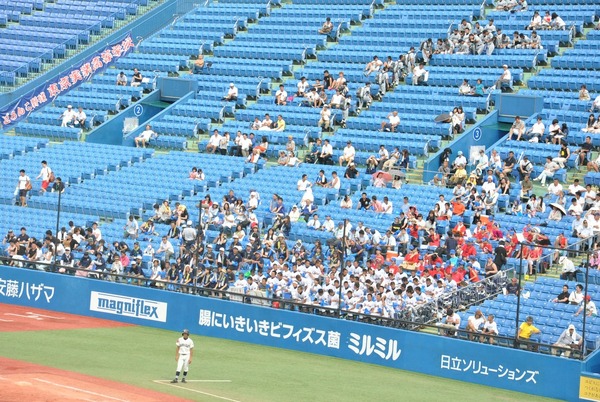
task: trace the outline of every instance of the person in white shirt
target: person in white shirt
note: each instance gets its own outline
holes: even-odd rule
[[[72,126],[76,117],[76,112],[73,110],[72,105],[67,105],[67,110],[63,112],[61,116],[62,120],[61,127],[63,127]]]
[[[179,338],[176,343],[177,348],[176,351],[176,357],[177,365],[176,374],[175,378],[170,382],[177,383],[180,375],[181,371],[183,371],[183,376],[181,382],[184,383],[186,382],[186,378],[188,371],[189,366],[192,362],[194,347],[194,343],[189,337],[189,332],[186,328],[182,332],[182,337]]]
[[[174,254],[174,248],[173,246],[170,242],[167,236],[163,236],[162,240],[157,251],[156,250],[156,254],[164,253],[164,261],[170,261],[171,256],[175,255]]]
[[[472,340],[474,339],[474,334],[480,333],[480,327],[485,323],[485,318],[480,309],[476,311],[474,315],[468,317],[466,329],[469,333],[469,339]]]
[[[121,71],[117,77],[116,84],[119,86],[127,86],[128,81],[127,77],[123,71]]]
[[[31,182],[30,177],[26,175],[25,170],[21,169],[20,174],[18,178],[18,184],[17,186],[20,199],[20,207],[26,207],[27,205],[26,200],[28,191],[30,191]]]
[[[39,174],[36,178],[36,179],[40,179],[41,177],[42,181],[41,188],[42,192],[46,192],[50,182],[50,176],[52,172],[52,171],[45,160],[44,159],[41,163],[42,167]]]
[[[574,195],[579,192],[583,193],[582,194],[586,192],[586,188],[580,185],[580,183],[579,179],[575,179],[573,184],[571,184],[568,188],[568,192],[573,195]]]
[[[318,126],[319,126],[326,130],[329,129],[330,125],[330,120],[331,112],[328,105],[324,105],[323,108],[320,113],[320,119],[318,122]]]
[[[591,106],[590,113],[592,113],[596,110],[600,110],[600,95],[598,95],[593,102]]]
[[[218,148],[221,141],[221,135],[220,135],[218,130],[213,130],[213,134],[210,138],[206,148],[207,153],[214,153]]]
[[[501,89],[503,84],[509,85],[509,87],[512,83],[512,74],[508,67],[506,64],[501,67],[503,67],[503,71],[499,78],[491,89],[493,90],[496,89]]]
[[[147,125],[145,130],[137,137],[134,139],[136,147],[140,147],[140,143],[143,148],[145,148],[147,143],[153,138],[156,136],[156,133],[152,130],[150,125]]]
[[[496,186],[493,180],[493,178],[492,176],[488,176],[486,181],[483,183],[482,188],[483,192],[488,193],[497,191],[496,190]]]
[[[549,185],[548,186],[548,193],[554,195],[558,196],[563,190],[563,186],[560,184],[558,179],[556,178],[554,178],[552,183]]]
[[[308,180],[307,176],[308,178],[307,174],[303,174],[301,179],[297,181],[297,190],[300,191],[304,192],[307,188],[312,186],[312,183]]]
[[[495,343],[494,342],[494,336],[497,336],[499,333],[497,326],[497,324],[494,320],[494,315],[490,314],[485,322],[482,330],[481,333],[489,336],[485,337],[481,337],[481,342],[485,342],[487,337],[488,342],[491,344]]]
[[[374,56],[372,60],[366,65],[364,71],[364,75],[367,76],[374,72],[378,71],[383,65],[382,61],[378,59],[378,56]]]
[[[420,64],[416,66],[413,70],[412,83],[412,85],[427,85],[428,77],[429,77],[429,73],[424,67],[424,63],[420,63]]]
[[[489,159],[484,150],[482,148],[479,152],[479,156],[476,162],[476,170],[477,168],[480,172],[484,172],[487,170],[489,163]]]
[[[541,116],[538,116],[537,120],[530,129],[526,131],[526,135],[532,135],[528,142],[534,143],[538,143],[540,138],[542,137],[545,131],[545,126],[544,124]]]
[[[392,113],[387,116],[388,120],[389,121],[384,121],[381,123],[381,127],[380,131],[389,131],[394,132],[396,131],[396,127],[400,124],[400,118],[398,114],[398,111],[393,111]]]
[[[307,80],[306,77],[301,77],[300,81],[297,84],[297,91],[296,95],[302,97],[306,96],[307,93],[310,86],[310,84]]]
[[[344,100],[344,98],[340,91],[338,89],[335,94],[332,97],[329,105],[331,109],[332,108],[340,108]]]
[[[332,164],[332,161],[331,161],[333,153],[333,149],[328,139],[326,139],[323,143],[321,150],[318,156],[318,162],[322,164]]]
[[[288,215],[290,218],[290,222],[297,222],[301,216],[299,208],[295,205],[293,205],[291,210]]]
[[[238,88],[233,84],[235,83],[230,83],[228,91],[226,95],[223,99],[227,101],[236,101],[238,97]]]
[[[513,135],[517,135],[517,136],[516,140],[519,141],[525,132],[525,125],[523,121],[521,120],[520,116],[516,116],[514,121],[509,131],[508,136],[508,140],[511,140]]]
[[[393,203],[389,200],[387,196],[384,196],[382,203],[383,213],[388,214],[392,214],[393,212]]]
[[[242,138],[240,141],[241,152],[243,157],[248,157],[250,152],[250,149],[252,145],[252,141],[245,132],[244,134],[243,132]]]
[[[332,188],[336,190],[339,190],[341,186],[341,181],[336,171],[332,172],[332,178],[330,182],[328,182],[326,186]]]
[[[85,125],[87,117],[85,112],[84,112],[82,107],[79,107],[77,112],[75,113],[74,120],[74,125],[85,129]]]
[[[339,157],[339,165],[343,167],[343,163],[349,164],[353,162],[355,157],[356,152],[354,147],[353,146],[351,141],[348,141],[346,146],[343,151],[343,155]]]
[[[314,214],[311,219],[307,222],[307,227],[317,230],[319,230],[321,226],[321,224],[318,218],[318,214]]]
[[[275,104],[278,105],[286,105],[287,103],[287,97],[288,95],[284,88],[284,85],[280,85],[278,90],[276,91],[275,98]]]
[[[466,166],[467,162],[467,160],[462,151],[458,151],[457,156],[453,164],[455,167],[460,165],[462,166]]]
[[[319,229],[327,232],[332,232],[335,228],[335,223],[332,219],[330,215],[327,215],[325,220],[322,225]]]

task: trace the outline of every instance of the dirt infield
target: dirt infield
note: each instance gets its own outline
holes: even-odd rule
[[[117,402],[130,401],[140,402],[161,401],[186,401],[181,398],[116,382],[71,372],[0,357],[0,401],[42,401],[46,402],[73,401]]]
[[[51,311],[0,303],[0,332],[32,331],[47,330],[65,330],[85,328],[104,328],[130,326],[132,324],[128,324],[107,320]]]

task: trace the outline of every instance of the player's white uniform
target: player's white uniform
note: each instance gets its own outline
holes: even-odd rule
[[[194,347],[194,342],[189,337],[185,339],[181,337],[177,340],[176,345],[179,349],[179,357],[177,365],[177,372],[183,371],[184,373],[188,371],[189,360],[191,351]]]

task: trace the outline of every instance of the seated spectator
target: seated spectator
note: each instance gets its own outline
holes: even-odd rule
[[[297,89],[296,96],[303,97],[307,96],[306,95],[309,91],[310,85],[306,78],[306,77],[303,76],[297,84]]]
[[[545,126],[544,124],[541,116],[538,116],[537,119],[536,123],[534,123],[530,129],[525,132],[525,136],[526,135],[530,136],[529,141],[529,142],[534,143],[539,143],[541,138],[544,134],[545,130]],[[519,140],[519,138],[516,139]]]
[[[329,165],[333,164],[332,158],[333,154],[333,149],[328,139],[324,139],[323,145],[320,152],[318,156],[318,163],[323,164],[329,164]]]
[[[562,291],[557,297],[552,300],[552,302],[557,303],[561,303],[568,304],[569,302],[569,289],[567,284],[563,285]]]
[[[189,179],[194,180],[203,181],[205,178],[205,176],[202,170],[195,167],[193,167],[189,175]]]
[[[333,24],[330,17],[327,17],[326,20],[318,31],[319,34],[325,34],[327,35],[331,33],[333,29]]]
[[[468,317],[467,325],[466,330],[469,334],[468,333],[469,340],[475,340],[475,335],[481,332],[480,328],[481,328],[485,321],[485,318],[481,311],[482,310],[477,309],[474,315]]]
[[[573,324],[570,324],[566,330],[562,332],[557,341],[557,342],[552,345],[558,348],[552,348],[552,355],[559,355],[563,357],[570,357],[573,350],[580,351],[583,343],[583,337],[577,333]]]
[[[230,101],[236,101],[238,97],[238,89],[233,82],[229,84],[229,88],[226,95],[224,96],[223,100]]]
[[[534,321],[532,316],[528,316],[525,322],[521,324],[518,330],[517,336],[517,340],[520,341],[530,342],[532,335],[540,334],[542,332],[533,325]],[[530,350],[537,351],[537,345],[531,345],[527,347]]]
[[[271,130],[273,126],[273,122],[271,119],[269,114],[267,113],[261,123],[260,126],[259,130],[262,131],[269,131]]]
[[[331,122],[330,120],[331,118],[331,112],[328,105],[324,105],[323,108],[320,113],[320,119],[318,123],[318,126],[322,128],[324,130],[328,130],[330,126]]]
[[[511,294],[517,296],[519,296],[520,292],[520,287],[518,283],[518,279],[514,276],[511,280],[511,282],[507,284],[505,290],[506,290],[506,294]]]
[[[204,58],[204,56],[201,52],[196,59],[193,64],[192,69],[190,72],[193,74],[197,74],[203,70],[206,64]]]
[[[414,67],[413,71],[412,81],[412,85],[428,85],[427,83],[429,76],[429,71],[425,70],[425,66],[424,63],[420,63],[418,66]]]
[[[451,119],[452,134],[454,135],[462,133],[464,131],[465,115],[463,110],[460,106],[454,108],[452,112],[450,113]]]
[[[381,127],[380,131],[394,132],[396,131],[396,127],[400,124],[400,118],[398,114],[398,111],[393,111],[392,113],[387,116],[388,120],[389,121],[384,121],[381,123]]]
[[[357,114],[364,108],[369,108],[369,107],[373,100],[371,93],[371,86],[370,82],[366,82],[364,86],[360,87],[357,92],[357,104],[356,102]]]
[[[484,324],[483,328],[481,333],[488,336],[481,336],[481,342],[485,342],[487,340],[490,344],[494,344],[494,337],[498,335],[499,333],[497,326],[497,324],[494,320],[494,315],[490,314]]]
[[[503,71],[493,87],[492,86],[492,90],[498,89],[502,89],[504,85],[508,86],[512,85],[512,74],[508,67],[506,64],[501,67],[503,67]]]
[[[530,20],[530,21],[529,25],[525,28],[528,30],[533,30],[542,29],[542,18],[539,13],[538,11],[534,11],[534,13]]]
[[[459,95],[474,95],[474,88],[470,85],[468,80],[466,79],[465,78],[459,88],[459,92],[458,90]]]
[[[364,71],[364,75],[367,76],[371,74],[373,72],[379,71],[383,65],[382,61],[378,59],[378,56],[374,56],[372,60],[366,65]]]
[[[542,186],[546,186],[546,178],[552,178],[556,172],[561,168],[557,163],[552,160],[552,157],[548,156],[546,159],[546,164],[544,165],[544,169],[537,178],[533,179],[533,181],[540,181]]]
[[[598,95],[593,102],[591,106],[590,113],[594,113],[597,109],[598,110],[600,111],[600,95]]]
[[[143,77],[141,73],[137,68],[134,68],[133,73],[131,84],[131,86],[136,87],[141,85],[143,81]]]
[[[75,114],[73,122],[76,127],[78,126],[84,129],[87,118],[86,113],[84,112],[82,107],[79,107],[77,112]]]
[[[524,133],[525,133],[525,125],[523,121],[521,120],[520,116],[516,116],[514,121],[509,131],[507,140],[511,140],[513,135],[517,136],[516,140],[519,141]]]
[[[562,18],[555,12],[553,12],[551,16],[550,27],[551,29],[558,30],[563,30],[566,28],[566,24]]]
[[[121,71],[118,75],[116,80],[116,84],[119,86],[127,86],[128,81],[127,77],[123,71]]]
[[[346,80],[343,72],[339,72],[338,77],[338,78],[333,81],[329,89],[337,90],[342,88],[342,87],[346,85]]]
[[[134,139],[136,147],[140,147],[140,143],[143,148],[145,148],[147,143],[152,139],[156,138],[157,134],[152,130],[150,125],[147,125],[145,130],[137,137]]]
[[[591,300],[591,296],[589,294],[585,296],[585,302],[582,301],[579,308],[575,314],[573,316],[577,316],[583,312],[584,308],[585,308],[586,313],[585,314],[589,317],[593,317],[597,316],[597,309],[594,302]]]
[[[282,132],[285,130],[286,125],[285,121],[282,116],[283,115],[278,115],[277,121],[275,123],[275,127],[273,130],[273,131]]]
[[[583,300],[584,295],[583,294],[583,287],[581,284],[577,284],[575,289],[569,296],[568,302],[572,305],[579,305]]]
[[[353,146],[351,141],[347,141],[347,145],[346,146],[343,150],[343,154],[339,158],[339,165],[343,167],[343,163],[346,163],[348,165],[354,161],[354,159],[356,152],[354,147]]]
[[[581,129],[581,131],[590,133],[591,132],[593,133],[600,132],[600,119],[596,119],[593,113],[588,117],[585,127]]]
[[[66,110],[65,110],[61,116],[62,121],[61,126],[62,127],[72,127],[76,118],[76,113],[73,109],[72,105],[68,105]]]
[[[279,89],[276,92],[275,97],[275,101],[274,101],[276,105],[286,105],[287,103],[287,99],[288,95],[286,91],[285,90],[284,85],[279,85]]]

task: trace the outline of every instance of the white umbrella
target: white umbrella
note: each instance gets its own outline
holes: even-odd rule
[[[549,206],[557,209],[564,215],[568,214],[566,212],[566,211],[563,206],[557,203],[550,203]]]

